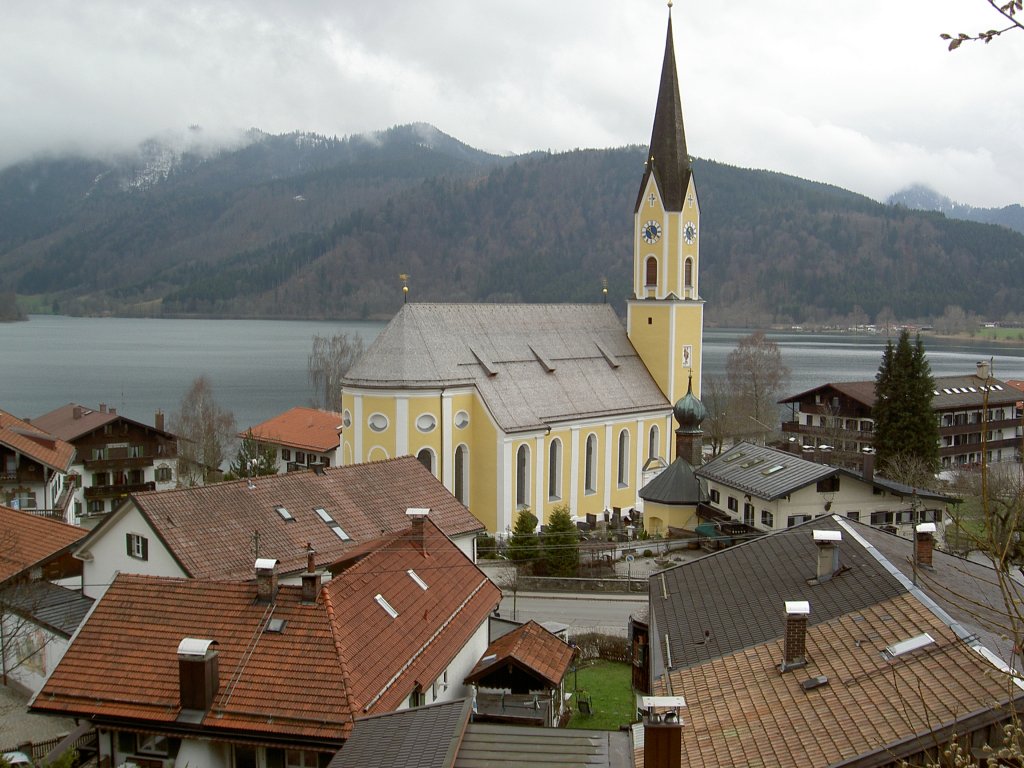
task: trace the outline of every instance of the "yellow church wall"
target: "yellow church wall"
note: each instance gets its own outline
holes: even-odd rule
[[[667,536],[669,527],[691,530],[695,530],[699,522],[696,507],[669,505],[647,501],[644,506],[644,522],[645,530],[652,535]]]

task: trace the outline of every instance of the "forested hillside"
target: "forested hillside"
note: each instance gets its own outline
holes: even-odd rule
[[[388,316],[402,301],[398,274],[408,274],[412,301],[599,301],[602,277],[608,279],[610,300],[621,308],[630,290],[632,212],[645,154],[640,147],[501,158],[476,151],[426,125],[394,128],[370,138],[332,139],[301,134],[275,137],[257,134],[247,146],[214,154],[167,152],[153,144],[133,158],[110,161],[67,159],[34,162],[0,172],[0,290],[16,290],[24,303],[64,312],[172,315],[353,318]],[[769,172],[745,170],[698,159],[695,169],[702,212],[701,288],[711,322],[749,324],[819,322],[829,320],[922,319],[939,315],[951,304],[996,319],[1019,310],[1014,298],[1021,291],[1024,236],[1000,227],[946,219],[943,215],[884,205],[840,189]]]

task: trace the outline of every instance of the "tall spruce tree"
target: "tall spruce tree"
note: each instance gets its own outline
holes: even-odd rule
[[[932,473],[938,470],[938,424],[932,408],[934,382],[920,337],[911,345],[908,331],[903,329],[895,346],[890,339],[886,347],[876,378],[873,414],[875,425],[874,445],[880,466],[884,466],[898,457],[913,457],[921,461]]]

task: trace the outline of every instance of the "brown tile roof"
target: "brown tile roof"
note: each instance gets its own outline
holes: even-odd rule
[[[782,658],[782,640],[775,639],[702,664],[670,673],[669,689],[659,680],[656,693],[684,696],[682,751],[688,766],[774,765],[838,765],[867,754],[878,753],[884,765],[914,751],[896,746],[937,729],[941,725],[987,709],[1007,699],[1008,679],[913,596],[905,594],[807,628],[807,667],[781,674],[777,667]],[[936,643],[891,660],[881,655],[886,646],[928,632]],[[827,678],[827,684],[805,691],[802,682],[820,675]],[[781,635],[784,618],[779,604],[777,621]]]
[[[549,687],[557,687],[569,669],[574,653],[573,648],[532,620],[492,642],[483,657],[476,665],[467,678],[466,683],[479,682],[495,670],[513,664],[543,679]]]
[[[211,710],[200,720],[203,730],[339,741],[350,732],[353,716],[388,711],[402,704],[418,681],[424,688],[438,678],[500,600],[500,590],[428,520],[424,522],[425,551],[413,542],[411,528],[380,540],[379,548],[324,585],[315,604],[302,604],[300,587],[281,586],[273,610],[255,602],[256,586],[253,582],[224,582],[125,575],[116,578],[33,703],[35,710],[172,727],[180,713],[176,648],[184,637],[216,640],[219,657],[219,688]],[[262,631],[270,617],[286,620],[281,634]],[[399,613],[393,619],[377,601],[378,593]],[[424,591],[408,573],[411,568],[429,587]]]
[[[38,426],[19,419],[0,409],[0,443],[7,446],[56,471],[65,472],[70,468],[75,452],[74,447]]]
[[[259,533],[259,556],[278,559],[281,573],[297,572],[306,566],[305,544],[312,543],[321,564],[340,559],[346,551],[410,525],[405,511],[411,507],[430,508],[430,518],[450,537],[482,530],[483,526],[414,457],[325,469],[324,473],[300,472],[254,478],[250,488],[248,480],[218,483],[207,486],[136,494],[131,499],[186,572],[195,578],[250,578],[255,531]],[[114,514],[103,521],[83,544],[83,551],[115,521]],[[350,538],[344,541],[314,510],[322,508]],[[293,519],[286,522],[275,508],[286,508]]]
[[[297,449],[325,453],[338,447],[342,421],[341,414],[305,407],[295,407],[250,428],[253,435],[258,441],[277,444]],[[243,438],[248,437],[248,432],[243,432],[238,435]]]
[[[178,642],[187,637],[216,640],[219,657],[219,687],[211,709],[201,718],[201,728],[216,732],[240,732],[263,737],[298,736],[338,743],[352,728],[346,681],[323,604],[302,605],[300,587],[281,586],[273,610],[256,602],[256,583],[215,582],[119,574],[81,629],[32,705],[38,711],[71,714],[103,720],[125,720],[173,726],[181,713],[177,653]],[[263,630],[269,617],[286,621],[283,632],[269,633]]]
[[[993,378],[987,380],[978,378],[976,375],[934,377],[934,395],[931,408],[936,411],[943,411],[972,406],[979,407],[983,402],[987,402],[989,406],[1008,405],[1016,402],[1021,393],[1006,382]],[[780,404],[798,402],[813,394],[824,394],[832,390],[840,393],[868,407],[873,407],[875,400],[875,381],[835,382],[824,384],[778,401]],[[987,394],[984,387],[988,387]]]
[[[87,534],[87,530],[55,520],[16,510],[0,505],[0,583],[34,566],[43,564],[67,552]]]
[[[395,535],[382,546],[331,580],[322,591],[334,624],[339,650],[348,665],[353,710],[362,715],[394,710],[412,692],[417,682],[424,690],[437,679],[502,598],[500,589],[428,519],[424,523],[425,548],[421,549],[412,539],[412,528]],[[398,613],[394,618],[376,599],[378,593]],[[424,590],[408,571],[412,570],[428,587]]]
[[[170,433],[128,418],[117,413],[115,409],[95,410],[76,403],[69,403],[31,420],[34,425],[68,441],[72,442],[106,424],[121,420],[172,437]],[[78,408],[78,418],[75,417]]]

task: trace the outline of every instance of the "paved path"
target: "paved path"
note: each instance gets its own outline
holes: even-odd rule
[[[26,707],[29,697],[10,687],[0,686],[0,748],[5,749],[28,741],[39,742],[69,733],[76,727],[73,719],[28,713]]]

